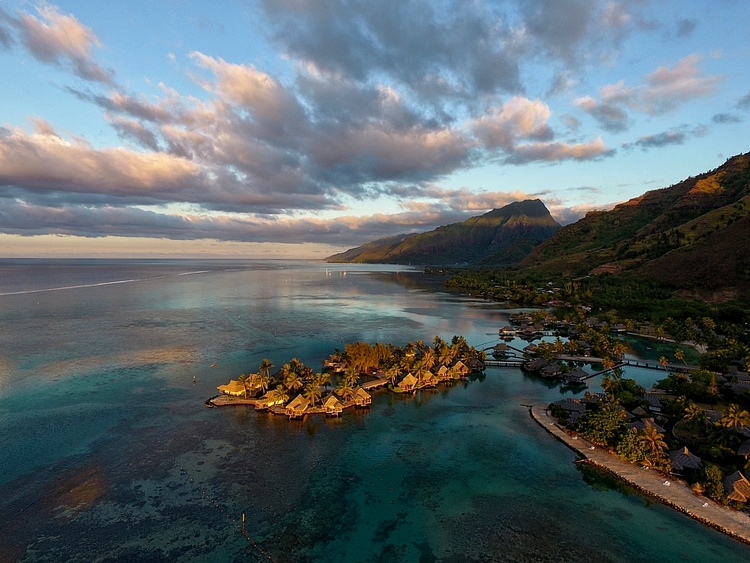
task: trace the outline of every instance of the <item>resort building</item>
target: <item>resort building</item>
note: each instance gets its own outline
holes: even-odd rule
[[[245,394],[246,390],[245,386],[238,381],[233,379],[227,384],[218,386],[217,389],[223,394],[234,396],[241,396]]]
[[[310,407],[310,401],[301,394],[300,394],[287,405],[285,410],[287,415],[290,418],[295,418],[303,416]]]
[[[370,405],[372,400],[371,395],[364,390],[360,385],[355,390],[354,397],[354,401],[356,406],[366,406]]]
[[[677,450],[672,451],[669,453],[673,471],[680,472],[687,470],[697,470],[701,462],[701,458],[689,452],[688,447],[684,447]]]
[[[273,406],[280,405],[284,404],[285,400],[272,392],[268,392],[256,401],[255,406],[256,410],[260,410],[267,409]]]
[[[403,378],[399,384],[399,387],[404,391],[413,391],[418,382],[416,378],[413,374],[409,373]]]
[[[733,501],[745,503],[750,499],[750,483],[739,470],[724,478],[724,485],[728,500],[733,500]]]
[[[341,402],[331,393],[323,402],[323,408],[326,414],[330,416],[336,416],[340,415],[343,411],[343,406]]]

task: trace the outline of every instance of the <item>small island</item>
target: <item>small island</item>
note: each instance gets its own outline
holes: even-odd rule
[[[344,351],[337,349],[323,362],[323,370],[318,373],[295,357],[274,373],[270,373],[274,365],[268,358],[263,360],[255,373],[241,375],[227,384],[218,386],[220,394],[207,400],[205,406],[252,405],[257,410],[264,410],[293,419],[313,414],[338,417],[345,409],[353,407],[367,407],[372,401],[370,391],[383,387],[394,393],[413,393],[419,390],[434,388],[441,384],[448,385],[485,369],[486,353],[469,345],[464,336],[454,336],[449,343],[436,335],[431,346],[422,341],[410,342],[402,348],[391,344],[357,342],[345,345]]]

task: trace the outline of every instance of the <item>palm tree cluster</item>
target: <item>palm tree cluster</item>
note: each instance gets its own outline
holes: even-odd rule
[[[347,366],[335,392],[343,398],[350,398],[363,375],[378,375],[388,379],[392,387],[396,387],[399,380],[410,373],[419,381],[418,385],[431,378],[434,372],[444,366],[450,369],[460,361],[467,365],[483,365],[486,358],[485,353],[470,346],[463,336],[454,336],[450,343],[436,336],[431,347],[420,340],[408,343],[402,348],[392,344],[356,342],[345,346],[344,354],[336,350],[327,361],[328,365],[341,365],[342,361]]]

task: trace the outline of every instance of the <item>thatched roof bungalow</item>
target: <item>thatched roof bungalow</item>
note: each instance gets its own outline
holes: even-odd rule
[[[436,376],[438,380],[443,381],[451,379],[451,370],[444,365],[441,365],[439,369],[436,372]]]
[[[469,374],[470,370],[463,362],[459,360],[453,367],[456,372],[460,375],[464,375]]]
[[[748,457],[750,456],[750,439],[742,443],[739,448],[737,452],[737,455]]]
[[[747,502],[750,497],[750,483],[739,470],[724,478],[724,485],[727,496],[728,499],[738,502]]]
[[[356,406],[366,406],[370,405],[372,400],[371,395],[364,390],[360,385],[355,389],[354,400]]]
[[[309,400],[301,394],[300,394],[288,404],[285,409],[286,413],[289,418],[296,418],[304,415],[311,405]]]
[[[330,416],[336,416],[340,415],[343,411],[343,404],[331,393],[323,402],[323,408],[326,414]]]
[[[409,373],[401,380],[398,386],[405,391],[413,391],[418,382],[417,378],[413,374]]]
[[[267,409],[273,406],[279,405],[283,405],[285,401],[283,398],[279,397],[273,392],[268,392],[256,401],[255,406],[256,410],[260,410]]]
[[[234,396],[245,396],[245,386],[237,380],[232,379],[228,384],[218,386],[217,389],[223,394]]]
[[[701,462],[701,458],[689,452],[688,447],[684,447],[677,450],[671,451],[669,453],[673,470],[678,471],[684,471],[685,469],[692,470],[697,470]]]

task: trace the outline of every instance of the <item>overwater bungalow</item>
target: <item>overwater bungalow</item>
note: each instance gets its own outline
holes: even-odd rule
[[[565,379],[569,381],[569,382],[580,383],[592,375],[590,374],[580,366],[577,366],[565,375]]]
[[[436,378],[440,381],[446,381],[451,379],[452,375],[450,369],[444,365],[441,365],[435,373]]]
[[[371,395],[364,390],[360,385],[355,390],[354,397],[354,401],[356,406],[366,406],[370,405],[372,400]]]
[[[728,499],[738,502],[747,502],[750,497],[750,483],[739,470],[724,478],[724,487]]]
[[[507,344],[503,343],[497,343],[492,349],[492,356],[496,358],[507,358],[511,352],[511,348]]]
[[[255,410],[262,410],[270,408],[277,405],[283,405],[285,401],[283,397],[279,397],[276,393],[268,392],[258,399],[255,404]]]
[[[244,385],[237,380],[232,379],[228,384],[218,386],[217,389],[223,394],[233,396],[244,396],[246,389]]]
[[[543,378],[549,379],[559,377],[562,373],[562,368],[558,362],[552,362],[541,369],[540,373]]]
[[[286,415],[290,418],[296,418],[304,415],[311,405],[309,400],[301,394],[300,394],[288,404],[285,409]]]
[[[511,340],[515,337],[517,332],[515,328],[509,325],[507,325],[499,329],[499,336],[505,339],[509,339]]]
[[[538,346],[535,344],[531,343],[524,347],[522,351],[526,354],[530,355],[534,355],[538,353]]]
[[[343,404],[331,393],[323,402],[323,408],[326,415],[333,416],[339,416],[343,411]]]
[[[425,388],[432,387],[436,386],[438,382],[437,379],[431,371],[427,371],[422,378],[422,387]]]
[[[537,357],[525,363],[521,366],[524,370],[532,372],[538,372],[543,368],[548,365],[548,362],[545,358]]]
[[[677,450],[669,451],[673,471],[696,470],[698,469],[701,462],[701,458],[689,452],[688,447],[684,447]]]
[[[409,373],[401,380],[398,385],[403,391],[413,391],[418,382],[417,378],[413,374]]]
[[[470,371],[470,370],[460,359],[453,367],[456,372],[457,373],[461,376],[467,375]]]

